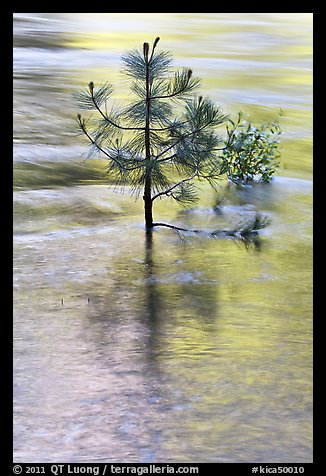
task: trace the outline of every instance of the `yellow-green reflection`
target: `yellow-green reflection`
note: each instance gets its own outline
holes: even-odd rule
[[[15,305],[16,350],[25,358],[17,361],[18,387],[32,397],[35,410],[26,412],[29,403],[25,401],[23,415],[16,420],[23,426],[33,417],[37,429],[27,435],[42,452],[49,444],[52,452],[68,462],[83,451],[89,461],[105,456],[109,460],[120,458],[129,461],[253,461],[270,462],[311,461],[311,244],[306,207],[310,207],[309,190],[274,184],[265,197],[266,186],[248,193],[247,202],[263,201],[265,210],[271,203],[273,216],[278,219],[264,238],[260,252],[228,240],[210,240],[206,237],[187,237],[183,242],[170,230],[154,231],[152,241],[145,241],[144,230],[140,227],[141,211],[106,226],[83,230],[19,238],[16,245],[16,265],[20,272],[16,279],[18,290]],[[100,424],[95,449],[89,435]],[[16,454],[26,455],[24,431],[18,438],[23,449]],[[29,372],[27,364],[33,369],[34,384],[28,391]],[[189,214],[188,223],[196,224],[196,215]],[[96,194],[87,196],[90,201],[101,194],[99,189]],[[58,442],[58,447],[49,443],[52,437]]]

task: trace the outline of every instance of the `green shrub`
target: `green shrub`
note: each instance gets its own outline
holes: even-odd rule
[[[279,143],[279,137],[281,133],[280,128],[277,122],[273,122],[255,127],[245,119],[243,113],[239,112],[237,121],[235,122],[229,119],[231,126],[227,125],[227,141],[221,157],[221,172],[227,175],[228,179],[237,184],[245,184],[256,179],[269,183],[279,164],[278,159],[280,155],[278,147]]]

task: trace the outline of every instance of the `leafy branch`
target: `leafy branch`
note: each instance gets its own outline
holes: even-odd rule
[[[231,127],[227,126],[227,135],[228,137],[226,146],[221,157],[221,172],[226,174],[231,181],[238,184],[243,183],[247,183],[254,180],[255,176],[260,176],[260,180],[269,183],[279,164],[277,160],[280,156],[279,145],[281,130],[277,120],[267,124],[262,124],[258,127],[254,127],[251,123],[245,120],[245,117],[240,111],[236,122],[229,120]]]

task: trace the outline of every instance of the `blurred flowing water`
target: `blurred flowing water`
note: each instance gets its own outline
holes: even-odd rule
[[[15,462],[289,462],[312,462],[312,85],[312,14],[295,13],[159,13],[84,14],[80,13],[15,13],[14,18],[14,443]],[[151,242],[145,240],[142,203],[108,185],[105,176],[105,162],[101,158],[85,161],[85,142],[74,134],[76,109],[71,94],[90,82],[111,81],[116,88],[116,103],[128,101],[128,85],[121,73],[120,54],[160,35],[160,46],[173,52],[175,67],[189,66],[202,80],[202,90],[232,116],[242,109],[254,122],[273,120],[282,107],[282,166],[270,185],[259,184],[239,191],[231,188],[224,197],[219,215],[213,211],[219,197],[203,186],[199,206],[186,213],[168,201],[161,201],[155,209],[155,219],[207,230],[231,226],[258,210],[272,219],[272,225],[262,232],[260,249],[229,240],[213,240],[204,235],[180,237],[169,229],[156,229]]]

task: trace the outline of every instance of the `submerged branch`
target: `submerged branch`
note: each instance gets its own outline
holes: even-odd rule
[[[178,227],[174,225],[167,224],[162,222],[155,222],[151,225],[154,227],[160,226],[165,227],[167,227],[175,230],[178,231],[190,232],[195,233],[201,233],[204,231],[200,230],[187,229],[179,227]]]
[[[213,231],[215,232],[208,233],[203,230],[195,229],[189,229],[180,227],[162,222],[153,222],[153,227],[161,226],[163,227],[167,227],[177,231],[181,231],[190,233],[203,234],[207,235],[207,233],[209,237],[235,237],[237,233],[237,231],[233,230],[228,230],[224,229]]]
[[[153,227],[157,226],[161,226],[170,228],[178,232],[184,232],[207,235],[210,238],[231,238],[240,240],[247,244],[251,242],[256,242],[259,234],[259,230],[260,230],[266,227],[270,224],[270,218],[261,216],[258,212],[254,216],[238,224],[238,226],[233,229],[224,229],[216,230],[212,232],[205,232],[204,230],[192,229],[188,229],[160,222],[154,222]]]

